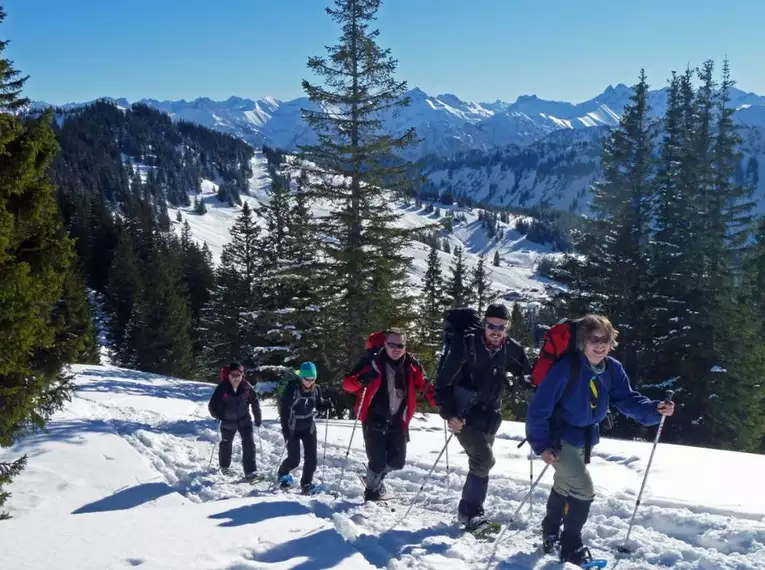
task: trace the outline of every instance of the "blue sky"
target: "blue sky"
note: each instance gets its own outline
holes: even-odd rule
[[[765,1],[761,0],[438,0],[384,0],[379,16],[380,42],[399,60],[398,77],[431,94],[453,93],[464,99],[477,101],[512,100],[523,94],[576,102],[596,96],[609,84],[633,83],[643,66],[653,87],[664,86],[671,70],[700,65],[704,60],[729,58],[739,88],[765,95]],[[305,64],[308,56],[324,54],[324,46],[333,43],[339,32],[323,11],[329,0],[0,0],[9,16],[0,28],[0,38],[12,40],[6,53],[23,73],[31,75],[25,93],[30,98],[56,103],[89,100],[101,96],[168,99],[206,97],[223,100],[231,95],[254,98],[270,95],[283,100],[301,96],[300,80],[309,77]]]

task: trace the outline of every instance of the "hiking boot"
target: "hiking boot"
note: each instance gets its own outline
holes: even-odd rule
[[[229,467],[221,467],[220,470],[221,473],[226,476],[230,476],[234,475],[234,470]]]
[[[577,548],[568,552],[561,551],[560,558],[560,562],[568,562],[577,565],[592,561],[592,556],[588,548],[584,546],[580,546]]]
[[[551,554],[560,548],[560,538],[559,534],[549,534],[547,535],[543,533],[543,538],[542,547],[545,554]]]
[[[257,471],[253,471],[244,475],[244,480],[247,481],[252,481],[259,477]]]
[[[322,491],[322,487],[313,483],[308,483],[310,484],[301,485],[301,493],[304,495],[313,495]]]
[[[279,485],[281,489],[288,489],[292,487],[294,480],[291,474],[288,473],[279,477]]]
[[[364,492],[364,502],[373,501],[378,501],[381,499],[380,490],[374,490],[366,488]]]

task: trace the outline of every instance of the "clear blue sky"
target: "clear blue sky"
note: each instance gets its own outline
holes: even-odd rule
[[[765,0],[384,0],[377,23],[381,31],[380,42],[399,60],[398,77],[431,94],[450,93],[474,101],[513,100],[522,94],[576,102],[595,96],[611,83],[633,84],[641,67],[645,67],[652,87],[664,86],[670,71],[728,56],[739,88],[765,95]],[[309,55],[324,55],[324,46],[333,43],[339,32],[323,11],[329,0],[0,0],[9,16],[0,28],[0,38],[12,40],[6,53],[23,73],[31,75],[25,95],[54,103],[89,100],[101,96],[168,99],[207,97],[223,100],[231,95],[254,98],[270,95],[283,100],[301,96],[300,80],[309,77],[305,64]]]

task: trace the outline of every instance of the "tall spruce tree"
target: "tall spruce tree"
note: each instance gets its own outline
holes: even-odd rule
[[[408,166],[393,159],[393,155],[415,141],[412,128],[397,136],[382,131],[382,116],[409,104],[409,99],[405,97],[406,83],[395,79],[396,62],[388,51],[377,44],[378,31],[370,28],[380,5],[380,0],[335,0],[333,8],[327,8],[327,15],[343,29],[338,43],[327,48],[327,57],[309,57],[308,68],[324,80],[323,86],[303,80],[303,88],[316,108],[303,111],[303,117],[317,135],[317,144],[300,148],[301,167],[311,175],[307,189],[309,196],[330,205],[328,214],[317,219],[316,229],[322,237],[313,273],[325,299],[322,317],[327,335],[321,340],[322,350],[336,372],[346,369],[364,350],[364,337],[375,327],[405,324],[412,300],[406,295],[406,271],[409,261],[402,253],[409,240],[408,232],[396,227],[395,222],[400,216],[390,208],[385,190],[407,187]]]
[[[619,125],[604,144],[603,163],[603,181],[595,184],[591,208],[595,217],[588,224],[578,243],[578,251],[586,256],[584,261],[569,257],[561,269],[572,277],[573,299],[571,304],[572,312],[592,311],[608,315],[621,332],[620,356],[630,377],[639,385],[644,361],[638,357],[650,334],[648,303],[650,244],[655,200],[653,183],[654,167],[652,139],[654,128],[649,114],[648,87],[645,73],[641,72],[639,82],[634,86],[630,104],[626,106]]]
[[[464,250],[459,246],[455,248],[454,258],[450,267],[451,273],[446,282],[446,294],[449,304],[452,308],[469,306],[473,303],[474,297],[473,292],[470,287],[468,272]]]
[[[446,305],[441,264],[438,249],[432,245],[429,253],[419,306],[418,341],[418,356],[428,372],[435,372],[436,355],[442,344],[443,332],[442,326],[443,314]]]
[[[62,369],[70,357],[67,350],[60,350],[57,334],[63,330],[55,315],[73,256],[73,243],[63,232],[59,219],[55,191],[48,175],[48,169],[58,148],[51,125],[51,113],[46,113],[36,120],[23,120],[14,113],[28,102],[20,95],[25,81],[9,60],[1,56],[8,42],[0,41],[0,180],[0,314],[0,332],[3,348],[0,354],[0,446],[9,447],[26,428],[43,426],[52,413],[59,409],[68,398],[71,384]],[[25,456],[14,461],[0,463],[0,485],[6,484],[24,468]],[[8,493],[0,489],[0,508],[8,497]],[[0,8],[0,24],[6,15]]]
[[[471,286],[479,313],[483,313],[484,309],[491,303],[495,296],[491,286],[492,282],[491,277],[491,271],[486,267],[485,260],[485,256],[481,255],[477,264],[472,274]]]

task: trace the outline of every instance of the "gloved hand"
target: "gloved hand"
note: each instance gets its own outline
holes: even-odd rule
[[[374,363],[369,369],[358,376],[359,383],[364,387],[368,387],[369,385],[379,374]]]
[[[254,425],[259,428],[262,424],[262,420],[260,418],[256,418],[254,421]]]

